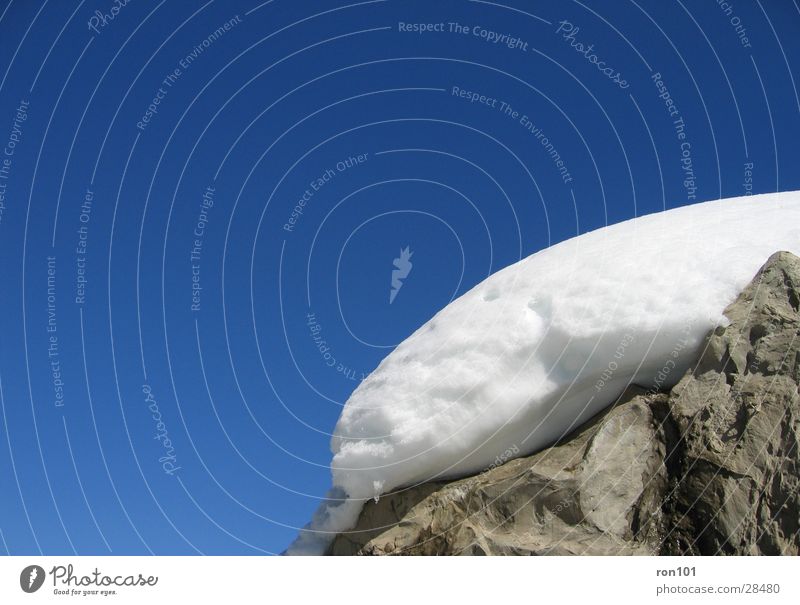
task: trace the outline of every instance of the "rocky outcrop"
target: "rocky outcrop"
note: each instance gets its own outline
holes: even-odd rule
[[[800,259],[788,253],[775,254],[726,313],[732,324],[712,334],[694,372],[684,378],[670,393],[670,413],[680,439],[674,456],[673,489],[666,500],[669,529],[660,551],[665,554],[798,554],[800,543],[800,467],[798,386],[800,369]]]
[[[490,555],[549,554],[800,554],[800,395],[800,259],[783,251],[774,255],[725,313],[731,324],[710,334],[696,366],[669,392],[648,392],[633,386],[611,407],[563,441],[532,456],[511,460],[470,478],[415,486],[367,503],[354,530],[335,537],[328,554]]]

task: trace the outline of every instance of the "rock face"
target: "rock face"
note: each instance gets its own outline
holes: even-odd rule
[[[666,502],[670,533],[666,536],[661,551],[666,554],[798,554],[800,547],[800,468],[798,384],[800,373],[800,259],[788,253],[775,254],[726,313],[732,324],[712,334],[693,374],[687,376],[674,388],[670,397],[670,411],[680,438],[674,460],[675,490]]]
[[[661,554],[800,554],[800,394],[800,258],[782,251],[773,256],[725,313],[731,323],[710,333],[696,366],[669,392],[652,392],[633,386],[611,407],[561,442],[534,455],[505,462],[478,475],[454,481],[423,484],[366,503],[355,529],[334,538],[329,555],[406,555]]]

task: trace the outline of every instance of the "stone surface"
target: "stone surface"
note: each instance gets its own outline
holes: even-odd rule
[[[712,334],[693,374],[687,376],[671,390],[670,411],[681,439],[676,446],[675,488],[666,502],[671,532],[665,537],[662,554],[798,554],[800,502],[800,464],[798,438],[800,431],[800,409],[798,393],[800,355],[800,259],[788,253],[776,253],[726,313],[732,324]]]
[[[799,554],[800,479],[798,378],[800,367],[800,259],[786,252],[775,254],[725,313],[732,323],[710,334],[696,366],[668,394],[632,387],[611,407],[561,442],[534,455],[505,462],[478,475],[454,481],[422,484],[367,502],[354,530],[336,536],[328,552],[335,555],[373,555],[690,554]]]

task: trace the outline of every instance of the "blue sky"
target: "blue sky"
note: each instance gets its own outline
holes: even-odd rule
[[[346,397],[392,348],[453,299],[502,267],[568,237],[642,214],[716,198],[798,189],[800,10],[795,2],[520,2],[421,1],[325,2],[27,2],[17,0],[0,6],[0,382],[2,386],[0,462],[0,550],[14,554],[256,554],[281,552],[308,519],[329,485],[329,437]],[[393,262],[407,246],[412,264],[390,304]]]

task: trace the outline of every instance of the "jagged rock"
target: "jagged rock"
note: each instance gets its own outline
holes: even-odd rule
[[[562,442],[529,457],[515,459],[468,478],[414,486],[366,503],[354,530],[336,536],[328,554],[496,555],[501,554],[794,554],[800,553],[800,473],[798,376],[800,372],[800,259],[784,251],[774,255],[725,313],[731,323],[710,333],[697,364],[669,393],[654,393],[633,386],[612,406]]]
[[[800,259],[786,252],[775,254],[726,312],[732,324],[711,334],[695,370],[672,389],[669,409],[681,438],[676,447],[676,482],[666,506],[671,522],[662,550],[663,554],[798,554],[800,502],[800,462],[798,442],[800,411],[798,388],[800,373]]]

